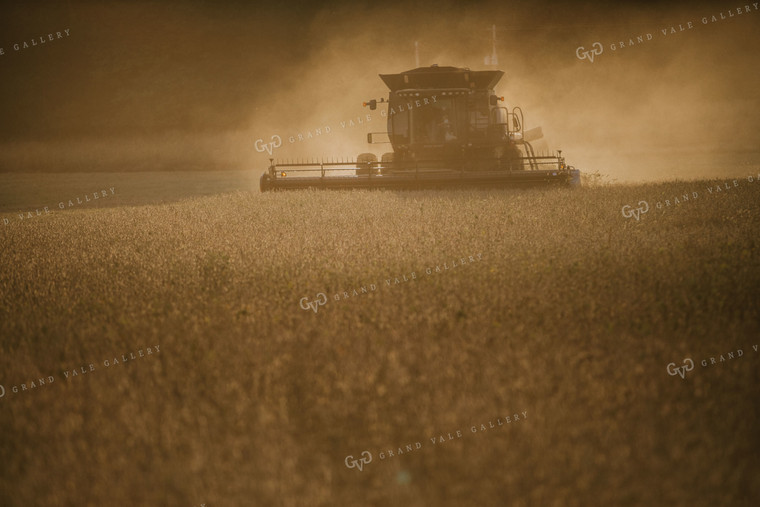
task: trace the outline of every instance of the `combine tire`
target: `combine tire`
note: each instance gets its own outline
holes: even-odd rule
[[[265,192],[272,189],[273,188],[270,182],[270,178],[268,174],[265,173],[261,175],[260,182],[260,190],[261,192]]]
[[[381,157],[381,165],[383,174],[388,174],[394,171],[394,152],[385,152]]]
[[[356,172],[357,176],[369,175],[370,171],[370,164],[377,161],[377,157],[371,153],[363,153],[358,155],[357,160],[357,167]],[[379,173],[378,169],[373,169],[373,176]]]
[[[571,169],[570,173],[571,175],[569,182],[569,186],[575,188],[581,187],[581,179],[580,170],[575,169]]]

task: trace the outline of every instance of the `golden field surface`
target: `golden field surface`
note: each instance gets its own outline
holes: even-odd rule
[[[275,505],[298,506],[756,505],[760,495],[760,351],[760,256],[760,175],[755,171],[736,179],[599,186],[569,189],[259,193],[254,176],[238,191],[232,182],[211,196],[193,175],[166,181],[169,176],[128,175],[79,175],[74,183],[42,178],[30,195],[0,208],[0,438],[0,504],[10,506],[122,505],[219,506]],[[112,197],[20,221],[13,213],[113,187]],[[642,200],[650,207],[639,219],[622,216],[622,206],[639,207]],[[19,176],[2,175],[4,192],[30,183]],[[689,357],[695,366],[683,376],[669,373],[669,363],[680,368]],[[373,460],[356,466],[365,450]],[[177,194],[162,200],[161,188]]]

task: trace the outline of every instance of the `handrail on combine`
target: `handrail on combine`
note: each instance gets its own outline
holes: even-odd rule
[[[513,108],[512,113],[509,113],[510,115],[518,125],[518,128],[515,129],[514,132],[522,132],[524,123],[524,116],[521,107],[517,106]],[[519,111],[519,120],[517,114]]]

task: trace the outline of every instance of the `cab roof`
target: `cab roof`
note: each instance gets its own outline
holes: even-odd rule
[[[473,71],[467,68],[460,68],[447,66],[443,67],[433,65],[429,67],[421,67],[397,74],[380,74],[380,77],[392,92],[403,89],[448,88],[492,89],[504,75],[503,71],[496,70],[480,71]]]

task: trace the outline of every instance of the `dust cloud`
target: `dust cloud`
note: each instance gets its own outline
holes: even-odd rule
[[[523,108],[527,128],[542,125],[545,138],[535,144],[538,151],[562,150],[568,161],[585,172],[599,172],[619,181],[702,178],[747,174],[760,168],[758,88],[760,6],[748,5],[749,11],[717,2],[671,4],[502,2],[395,4],[385,2],[261,5],[233,2],[222,6],[198,1],[173,4],[116,2],[105,5],[87,2],[11,8],[2,22],[0,67],[3,73],[0,113],[6,120],[0,128],[0,171],[92,171],[245,169],[260,173],[266,169],[270,153],[255,150],[255,141],[270,142],[276,134],[283,142],[270,156],[279,159],[354,157],[364,151],[381,155],[390,145],[366,145],[366,133],[386,131],[384,116],[361,106],[366,99],[387,97],[387,90],[377,74],[401,72],[415,67],[414,42],[418,43],[420,64],[504,70],[505,74],[497,88],[508,106]],[[12,45],[70,27],[71,38],[15,52]],[[577,48],[588,50],[598,41],[603,49],[592,61],[578,58]],[[496,30],[497,66],[486,66],[483,59],[491,54],[493,26]]]

